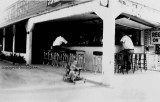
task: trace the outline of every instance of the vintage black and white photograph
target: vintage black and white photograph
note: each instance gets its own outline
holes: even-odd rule
[[[160,0],[0,0],[0,102],[160,102],[160,31]]]

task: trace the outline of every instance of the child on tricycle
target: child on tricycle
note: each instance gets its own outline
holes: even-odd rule
[[[81,67],[77,67],[77,63],[79,63],[75,60],[71,63],[70,67],[69,65],[65,68],[67,69],[66,74],[63,78],[64,81],[68,80],[75,83],[77,81],[84,80],[85,83],[85,81],[81,76],[80,78],[80,73],[82,69]]]

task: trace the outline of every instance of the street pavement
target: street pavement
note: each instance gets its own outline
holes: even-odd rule
[[[81,83],[74,85],[73,83],[65,82],[62,80],[65,73],[65,69],[63,68],[59,68],[48,65],[33,65],[29,66],[21,65],[13,65],[8,63],[2,62],[0,62],[0,102],[160,102],[160,72],[154,71],[137,71],[134,75],[131,71],[129,74],[115,74],[113,84],[110,86],[105,86],[101,84],[102,79],[102,75],[100,74],[96,74],[86,71],[88,72],[82,72],[81,75],[88,80],[87,81],[86,83]]]

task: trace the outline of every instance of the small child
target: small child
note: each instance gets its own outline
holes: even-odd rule
[[[79,68],[77,67],[77,63],[78,63],[75,59],[75,62],[74,60],[70,67],[69,76],[69,78],[70,76],[73,81],[76,77],[77,76],[80,74],[77,72]]]

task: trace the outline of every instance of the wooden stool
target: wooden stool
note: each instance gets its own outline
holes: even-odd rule
[[[93,54],[94,55],[93,60],[93,69],[96,75],[96,73],[102,71],[102,54],[104,54],[100,51],[94,51]]]

